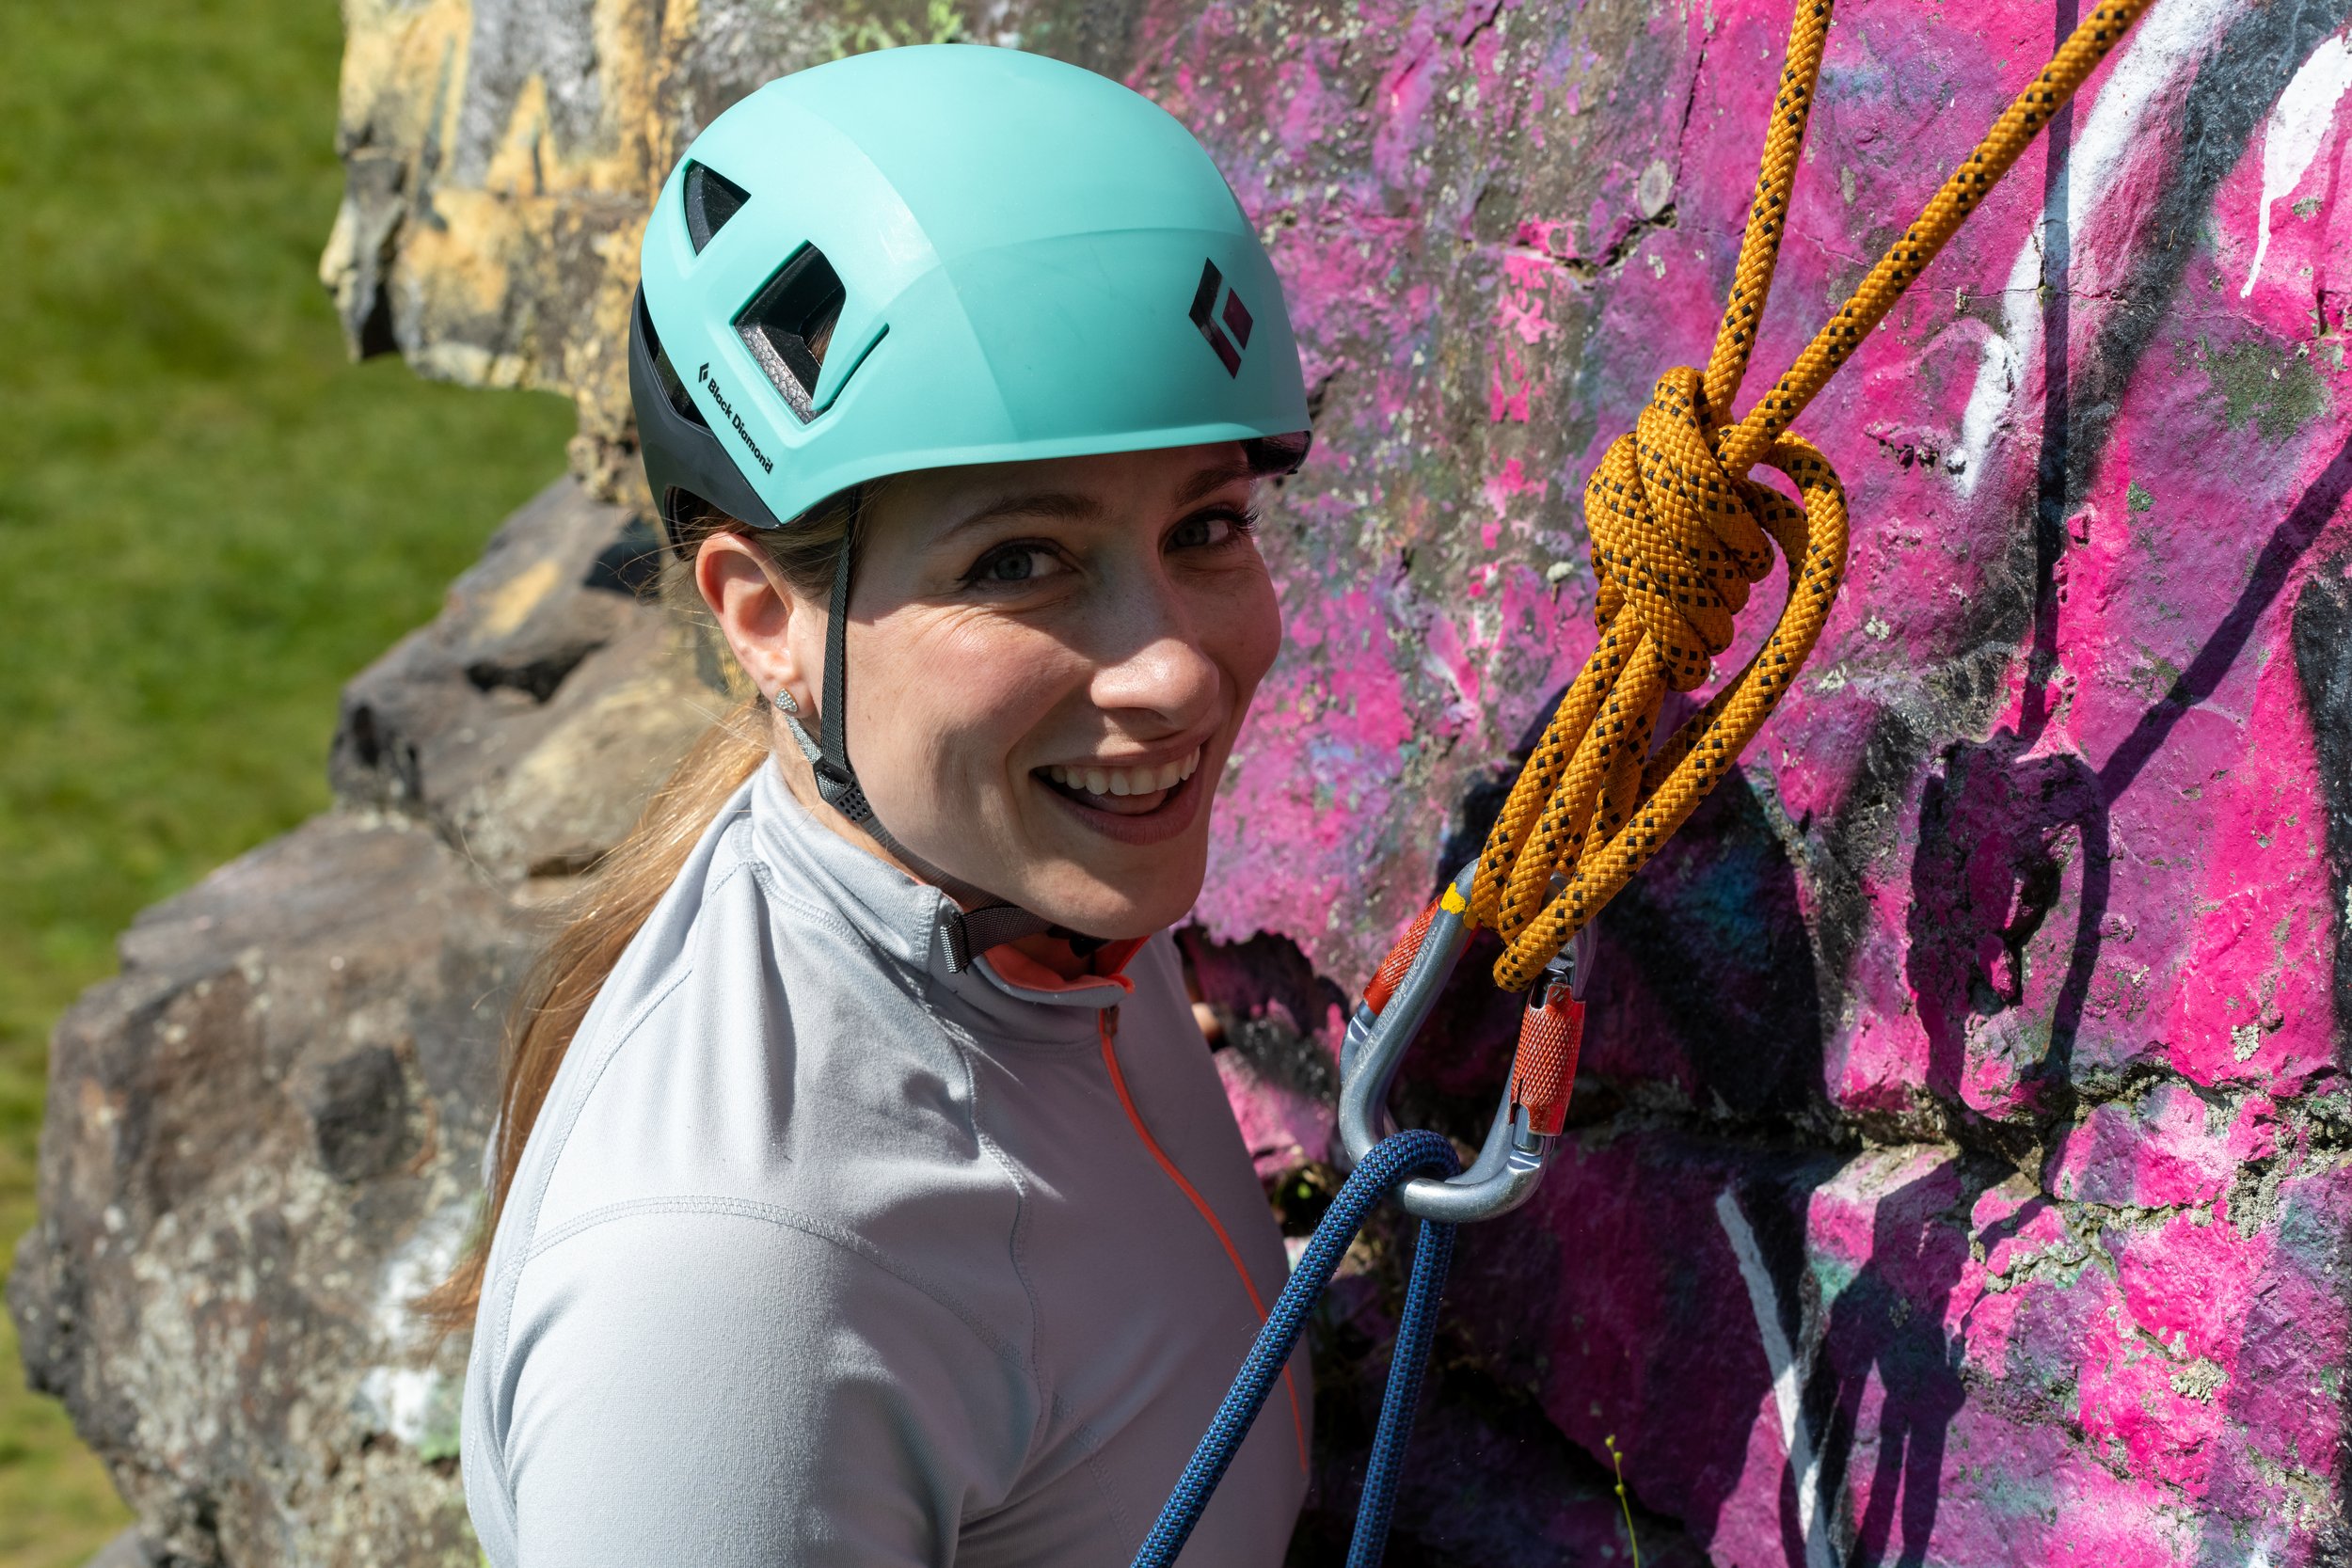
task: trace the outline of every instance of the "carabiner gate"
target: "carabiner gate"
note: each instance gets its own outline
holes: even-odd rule
[[[1557,1143],[1573,1078],[1582,1019],[1581,993],[1590,970],[1593,937],[1588,926],[1550,963],[1530,998],[1508,1081],[1481,1152],[1469,1169],[1448,1180],[1413,1179],[1398,1189],[1398,1201],[1406,1212],[1422,1219],[1451,1224],[1492,1218],[1521,1205],[1534,1192]],[[1478,866],[1474,861],[1458,874],[1432,911],[1409,966],[1385,1000],[1368,996],[1348,1023],[1342,1053],[1338,1126],[1350,1161],[1360,1161],[1380,1139],[1397,1130],[1385,1103],[1398,1067],[1470,942],[1468,896]]]

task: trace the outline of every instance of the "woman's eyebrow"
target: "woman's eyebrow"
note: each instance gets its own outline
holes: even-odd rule
[[[1197,471],[1179,492],[1176,500],[1178,507],[1188,505],[1230,484],[1255,477],[1255,470],[1245,462],[1209,467]]]
[[[1009,496],[990,502],[959,520],[940,536],[945,541],[977,526],[1001,517],[1016,515],[1082,520],[1099,515],[1102,508],[1091,497],[1071,492],[1036,492]]]
[[[1027,516],[1083,521],[1102,515],[1103,507],[1093,498],[1075,492],[1041,491],[1017,494],[992,500],[956,522],[939,537],[945,542],[978,525],[1008,516]],[[1174,503],[1182,508],[1231,484],[1254,478],[1254,471],[1246,462],[1210,466],[1195,472],[1180,488]]]

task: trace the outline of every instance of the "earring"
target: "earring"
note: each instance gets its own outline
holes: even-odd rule
[[[799,717],[802,710],[795,697],[787,689],[779,689],[771,701],[783,716],[798,748],[812,764],[821,760],[823,752],[816,739],[810,736]]]

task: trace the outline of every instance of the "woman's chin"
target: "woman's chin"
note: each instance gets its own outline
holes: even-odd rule
[[[1206,866],[1206,787],[1192,778],[1138,812],[1103,812],[1043,789],[1010,815],[1017,825],[1010,834],[969,823],[961,834],[934,823],[919,835],[906,834],[909,848],[944,873],[1074,931],[1112,941],[1144,937],[1184,918],[1198,900]]]
[[[1070,930],[1111,941],[1146,937],[1186,917],[1198,900],[1203,878],[1206,847],[1177,844],[1164,847],[1160,854],[1120,856],[1124,864],[1101,864],[1062,853],[1041,856],[1019,890],[999,895]]]
[[[1022,890],[999,895],[1066,929],[1110,941],[1147,937],[1183,919],[1197,902],[1201,879],[1197,861],[1167,868],[1167,875],[1117,879],[1064,861],[1031,879]]]

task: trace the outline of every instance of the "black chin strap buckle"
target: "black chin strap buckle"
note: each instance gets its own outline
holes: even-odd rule
[[[811,763],[818,793],[825,803],[856,824],[866,826],[873,822],[872,808],[853,772],[836,766],[831,758],[819,756]]]
[[[958,974],[967,971],[981,955],[995,947],[1049,930],[1049,924],[1043,918],[1009,903],[1000,902],[949,914],[945,924],[949,973]]]

